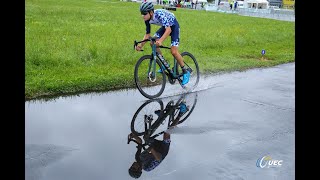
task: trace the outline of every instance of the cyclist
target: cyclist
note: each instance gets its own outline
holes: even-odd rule
[[[171,53],[175,58],[181,67],[183,72],[183,76],[182,85],[186,85],[189,81],[190,73],[184,65],[183,57],[181,55],[178,50],[180,39],[180,27],[178,22],[174,14],[168,10],[162,9],[158,9],[154,10],[154,6],[153,6],[152,2],[143,2],[140,6],[140,11],[143,18],[145,22],[146,28],[146,33],[143,39],[147,39],[150,37],[151,27],[150,23],[156,25],[161,26],[156,32],[154,36],[157,37],[156,45],[161,46],[163,41],[169,36],[171,36]],[[136,46],[136,51],[140,51],[146,42],[142,42],[140,45]],[[157,48],[157,52],[162,56],[160,49],[161,48]],[[161,69],[157,72],[162,72],[162,67]]]
[[[142,169],[146,171],[150,171],[157,167],[163,160],[167,155],[169,150],[170,142],[171,142],[169,133],[164,132],[162,141],[155,139],[154,139],[150,142],[150,146],[146,150],[141,153],[142,148],[141,143],[142,145],[142,139],[132,133],[129,134],[129,139],[133,138],[138,142],[137,151],[135,155],[135,160],[129,169],[129,175],[134,178],[138,178],[140,177],[142,173]]]

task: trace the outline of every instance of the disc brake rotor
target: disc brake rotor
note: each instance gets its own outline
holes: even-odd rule
[[[151,82],[155,82],[156,81],[156,77],[153,72],[149,72],[148,77]]]

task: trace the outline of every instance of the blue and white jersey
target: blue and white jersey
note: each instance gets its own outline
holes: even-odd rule
[[[161,157],[159,161],[155,159],[155,158],[151,153],[147,153],[148,157],[146,158],[147,157],[140,158],[143,159],[142,164],[142,168],[146,171],[150,171],[157,167],[163,160],[167,155],[171,141],[170,139],[166,139],[159,143],[161,143],[163,147],[168,147],[163,149],[167,149],[163,152],[158,152],[161,153]]]
[[[173,13],[167,10],[163,9],[158,9],[154,11],[153,18],[150,20],[150,24],[153,24],[161,26],[168,27],[174,25],[174,20],[176,19]]]
[[[167,10],[163,9],[156,9],[154,12],[153,16],[149,21],[145,21],[146,27],[146,34],[149,34],[150,32],[150,24],[154,24],[160,26],[167,27],[175,25],[177,21],[173,13]]]

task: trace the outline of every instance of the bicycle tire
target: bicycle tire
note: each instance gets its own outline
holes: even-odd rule
[[[199,94],[195,93],[194,92],[194,97],[193,101],[190,102],[192,102],[192,106],[190,110],[185,114],[181,117],[184,117],[182,118],[178,121],[177,125],[183,123],[190,115],[193,111],[196,105],[198,97],[198,95]],[[175,115],[176,115],[174,118],[175,120],[179,112],[179,108],[176,113],[175,111]],[[178,102],[177,100],[176,106],[177,106],[181,103],[180,98]],[[192,94],[187,94],[190,95],[188,96],[193,95],[193,92]]]
[[[199,67],[196,59],[191,53],[187,52],[182,52],[181,55],[183,57],[185,66],[192,69],[192,71],[189,79],[190,79],[188,83],[186,85],[182,85],[182,78],[181,76],[181,80],[179,80],[179,84],[188,92],[192,91],[193,90],[197,87],[200,77]],[[176,66],[176,71],[179,76],[182,75],[182,70],[180,66]]]
[[[132,119],[130,127],[131,127],[131,132],[136,135],[139,136],[143,135],[145,133],[144,130],[145,130],[144,125],[144,115],[138,119],[137,118],[140,112],[144,109],[146,111],[148,111],[149,110],[145,108],[147,105],[152,105],[149,103],[156,102],[159,104],[161,112],[163,109],[163,105],[164,107],[162,100],[158,99],[156,100],[148,100],[141,105],[137,110],[134,115]],[[160,110],[157,108],[152,108],[152,106],[151,106],[151,110],[147,113],[151,113],[154,114],[155,110]],[[141,123],[136,121],[140,120],[142,124],[143,128],[138,129],[135,125],[136,123],[138,127],[139,125]],[[156,121],[155,119],[154,122]],[[141,129],[143,130],[140,130]]]
[[[135,66],[134,74],[134,78],[136,86],[140,92],[143,96],[149,99],[153,99],[159,97],[163,92],[165,88],[166,82],[166,77],[165,73],[160,73],[154,72],[152,73],[157,73],[156,77],[159,77],[159,79],[156,78],[155,82],[150,81],[150,73],[148,73],[148,69],[153,58],[151,55],[143,55],[137,62]],[[157,58],[156,61],[158,65],[156,69],[156,70],[161,67],[161,64]],[[159,85],[162,87],[157,87]],[[151,67],[152,71],[153,67]],[[142,77],[145,76],[145,78]]]

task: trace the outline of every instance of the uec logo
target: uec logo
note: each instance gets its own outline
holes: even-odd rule
[[[266,168],[274,167],[278,167],[282,165],[283,160],[275,160],[273,159],[269,156],[263,156],[263,157],[258,159],[256,164],[258,168],[259,167],[261,168],[268,167]]]

